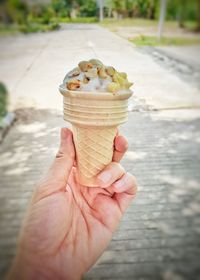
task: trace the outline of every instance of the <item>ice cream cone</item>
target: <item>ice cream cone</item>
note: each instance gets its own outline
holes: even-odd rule
[[[63,96],[64,106],[64,119],[72,124],[73,136],[76,150],[77,170],[77,180],[80,184],[91,187],[95,187],[99,185],[95,176],[107,165],[112,161],[113,151],[113,144],[116,133],[117,126],[127,121],[128,113],[128,99],[132,94],[131,90],[124,93],[118,93],[114,94],[109,92],[91,92],[71,91],[65,88],[61,85],[59,89]]]

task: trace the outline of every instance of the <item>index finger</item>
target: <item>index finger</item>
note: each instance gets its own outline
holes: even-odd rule
[[[115,162],[119,162],[121,160],[128,148],[128,143],[127,139],[123,136],[121,135],[117,135],[115,138],[114,142],[114,146],[113,159],[111,159]]]

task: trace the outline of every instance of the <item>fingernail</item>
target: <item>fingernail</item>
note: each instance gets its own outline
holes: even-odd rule
[[[112,176],[112,175],[110,171],[106,171],[102,172],[99,176],[98,174],[98,179],[102,181],[104,183],[108,183],[110,180]]]
[[[117,181],[114,185],[117,189],[119,189],[123,187],[124,185],[124,181],[122,180]]]

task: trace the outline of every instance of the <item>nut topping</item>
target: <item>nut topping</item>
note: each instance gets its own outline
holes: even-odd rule
[[[74,89],[80,88],[81,83],[80,80],[74,79],[70,80],[66,83],[66,85],[67,89],[72,90],[76,90]]]

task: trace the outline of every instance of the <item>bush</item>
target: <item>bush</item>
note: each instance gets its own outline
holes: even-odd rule
[[[61,27],[60,26],[58,22],[52,22],[50,23],[48,28],[50,28],[47,30],[53,30],[51,31],[56,30],[57,30]]]
[[[6,88],[3,83],[0,83],[0,118],[4,117],[7,113],[8,99],[8,92]]]
[[[27,33],[42,32],[51,31],[59,29],[59,23],[55,21],[56,22],[51,22],[48,24],[43,24],[35,22],[30,22],[26,25],[21,25],[19,26],[19,30],[23,33]]]
[[[26,3],[22,1],[18,0],[6,0],[8,1],[3,0],[5,1],[0,1],[0,9],[2,9],[2,11],[1,20],[5,23],[18,23],[22,24],[26,22],[27,15],[28,11],[28,7]]]
[[[98,9],[97,4],[97,2],[93,0],[86,0],[88,1],[84,1],[82,5],[80,7],[80,11],[79,9],[80,16],[87,17],[91,17],[97,14]]]

